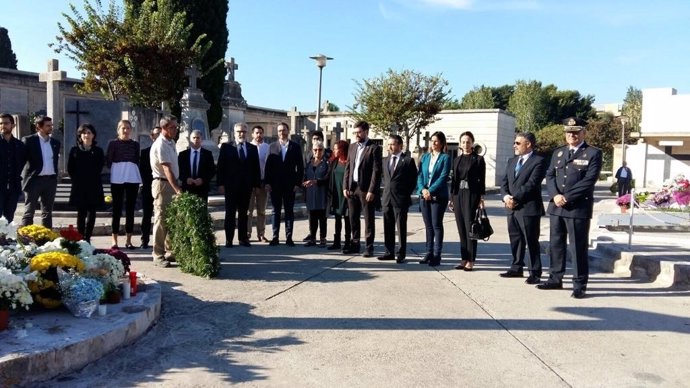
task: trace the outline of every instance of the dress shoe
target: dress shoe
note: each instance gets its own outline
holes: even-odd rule
[[[150,249],[150,246],[148,242],[142,242],[142,244],[140,246],[141,249]]]
[[[396,258],[396,263],[401,264],[405,263],[406,262],[405,257],[402,257],[400,256]]]
[[[279,240],[276,238],[272,239],[269,243],[269,246],[278,246],[279,244]]]
[[[526,284],[535,285],[540,283],[540,277],[534,275],[530,275],[526,280],[525,282]]]
[[[361,249],[359,244],[352,244],[347,248],[349,249],[343,249],[343,253],[346,254],[353,254],[360,253],[360,251]]]
[[[303,245],[306,247],[311,247],[316,245],[316,242],[314,240],[310,240],[308,241]]]
[[[561,282],[557,283],[553,282],[546,282],[539,284],[536,286],[538,289],[545,290],[549,290],[562,289],[563,287],[562,283]]]
[[[251,247],[251,243],[249,241],[245,240],[239,242],[239,245],[245,247]]]
[[[126,249],[133,250],[137,249],[134,245],[130,243],[126,243],[125,245]]]
[[[260,236],[258,239],[259,242],[263,242],[267,243],[270,241],[264,236]]]
[[[423,258],[422,260],[419,260],[419,264],[429,264],[433,257],[433,255],[429,253],[427,253]]]
[[[327,247],[327,250],[337,250],[341,249],[341,244],[338,242],[334,242],[333,244]]]
[[[301,241],[306,242],[307,242],[311,240],[312,238],[311,234],[309,234]]]
[[[387,261],[394,260],[395,258],[395,256],[391,254],[385,254],[382,256],[377,257],[378,260],[383,261]]]
[[[500,277],[507,278],[521,278],[524,276],[522,271],[516,271],[510,270],[506,272],[499,274]]]
[[[362,257],[363,257],[367,258],[372,257],[374,256],[373,251],[367,251],[369,250],[365,251],[362,255]]]
[[[584,289],[576,289],[572,292],[571,297],[577,299],[582,299],[586,297],[586,290]]]
[[[288,239],[286,242],[286,245],[290,247],[294,247],[295,245],[295,244],[292,239]]]
[[[226,248],[233,248],[234,246],[232,242],[226,242],[225,245]]]

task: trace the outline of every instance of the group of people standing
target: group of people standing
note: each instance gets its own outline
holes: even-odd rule
[[[285,224],[285,244],[293,247],[294,209],[296,194],[302,189],[309,214],[309,233],[305,246],[317,246],[367,257],[374,257],[375,209],[381,208],[383,215],[385,253],[377,258],[404,264],[407,250],[407,219],[413,193],[417,192],[426,235],[426,253],[419,263],[437,267],[441,262],[444,238],[443,219],[447,209],[453,211],[459,236],[461,261],[454,269],[472,272],[477,254],[477,240],[471,238],[471,226],[478,210],[484,208],[486,162],[475,150],[475,136],[467,130],[460,135],[459,154],[453,161],[447,152],[446,136],[440,131],[431,134],[429,151],[421,156],[418,166],[403,150],[403,139],[391,134],[386,141],[389,156],[383,158],[382,148],[369,138],[369,124],[361,120],[354,125],[352,144],[342,140],[334,143],[332,152],[326,148],[322,132],[313,132],[308,157],[303,159],[300,145],[289,139],[289,126],[282,122],[277,127],[278,140],[270,144],[264,142],[264,129],[258,125],[252,128],[252,142],[247,140],[248,126],[242,122],[234,125],[235,142],[222,143],[216,168],[211,152],[201,147],[202,134],[198,131],[190,132],[190,148],[177,155],[174,140],[177,134],[177,118],[165,115],[151,132],[152,146],[139,151],[139,144],[130,137],[132,129],[130,121],[122,120],[117,125],[117,138],[109,143],[105,153],[96,143],[96,129],[90,124],[79,125],[77,143],[68,154],[68,172],[72,180],[70,203],[77,208],[77,229],[88,241],[91,237],[97,209],[103,206],[102,168],[109,166],[113,205],[112,222],[112,246],[117,249],[121,214],[124,204],[126,248],[134,249],[132,242],[135,203],[140,184],[143,192],[142,248],[148,248],[152,214],[154,214],[153,264],[168,267],[172,259],[166,239],[167,229],[162,215],[175,194],[186,191],[207,199],[213,177],[225,199],[225,247],[232,248],[236,229],[238,245],[250,247],[253,210],[257,212],[257,240],[277,247],[283,216]],[[499,276],[506,278],[522,278],[525,266],[529,274],[525,282],[544,290],[561,289],[567,250],[574,261],[573,298],[585,297],[588,278],[588,233],[593,210],[593,191],[601,169],[602,152],[585,142],[585,122],[577,117],[564,120],[566,145],[555,150],[548,166],[545,158],[535,153],[536,139],[532,132],[517,133],[513,146],[516,157],[509,159],[500,189],[506,211],[512,258],[511,267]],[[51,213],[56,191],[60,143],[50,136],[54,125],[49,117],[38,117],[35,122],[37,132],[19,141],[13,137],[14,120],[11,115],[1,114],[0,163],[8,168],[0,169],[0,215],[12,221],[20,191],[24,191],[26,199],[22,225],[30,225],[40,201],[43,226],[52,227]],[[545,212],[541,192],[544,177],[549,199],[551,265],[549,279],[543,283],[539,244],[540,221]],[[273,209],[272,234],[270,240],[265,233],[265,212],[269,196]],[[327,244],[327,218],[331,214],[336,219],[332,245]],[[630,178],[632,173],[616,173],[619,180]],[[359,223],[364,216],[364,237]]]

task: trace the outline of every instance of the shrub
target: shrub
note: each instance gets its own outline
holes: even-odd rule
[[[180,269],[184,272],[208,278],[216,277],[220,270],[219,250],[216,244],[213,228],[213,222],[204,203],[198,196],[188,193],[182,193],[174,198],[167,210],[165,216],[165,222],[168,229],[171,248]]]

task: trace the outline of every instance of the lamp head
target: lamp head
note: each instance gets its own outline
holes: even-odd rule
[[[316,61],[317,67],[321,68],[325,67],[328,60],[332,60],[335,58],[328,57],[322,54],[318,54],[320,55],[310,57],[310,59],[314,59]]]

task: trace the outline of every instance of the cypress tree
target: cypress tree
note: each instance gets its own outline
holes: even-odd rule
[[[17,61],[16,56],[13,50],[12,51],[12,46],[7,29],[3,27],[0,27],[0,68],[17,69]]]

